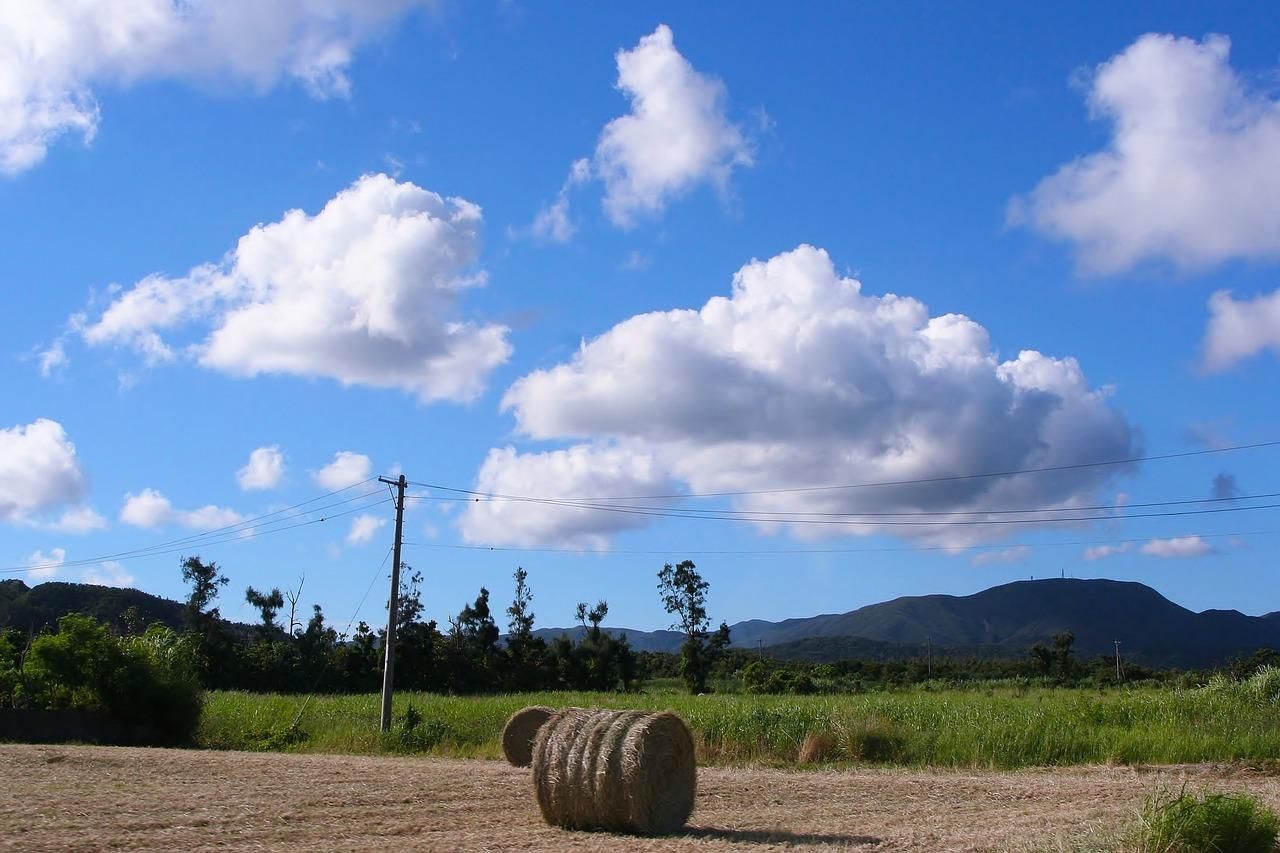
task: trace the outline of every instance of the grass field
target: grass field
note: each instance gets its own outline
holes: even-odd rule
[[[1280,754],[1280,704],[1241,685],[1220,685],[1188,690],[1156,689],[1097,691],[1058,689],[915,690],[835,696],[761,696],[724,693],[700,696],[658,691],[636,694],[545,693],[462,698],[425,694],[397,694],[395,705],[396,730],[385,737],[378,732],[379,699],[376,695],[306,697],[220,692],[210,693],[197,737],[201,745],[222,749],[369,754],[402,752],[485,758],[500,757],[499,732],[509,713],[529,704],[675,710],[689,722],[697,738],[700,764],[794,764],[807,735],[827,734],[826,759],[833,763],[1005,769],[1088,764],[1173,764],[1220,761],[1273,762]],[[409,728],[406,716],[420,720]]]

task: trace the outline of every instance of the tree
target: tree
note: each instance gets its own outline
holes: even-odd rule
[[[492,616],[489,604],[489,591],[482,586],[473,604],[465,605],[456,618],[451,620],[450,649],[453,658],[452,665],[453,686],[459,692],[473,692],[490,688],[495,680],[494,666],[497,656],[497,644],[500,634]]]
[[[205,685],[211,687],[231,686],[235,679],[234,668],[236,650],[232,639],[223,628],[219,609],[212,605],[221,587],[229,583],[229,579],[222,575],[217,564],[211,561],[206,564],[197,556],[181,559],[182,576],[191,586],[184,612],[184,619],[188,632],[199,636],[199,647],[203,669],[202,675]]]
[[[527,582],[528,572],[519,566],[514,574],[516,584],[515,597],[510,607],[505,610],[510,617],[508,639],[508,647],[514,649],[528,644],[532,639],[532,632],[534,621],[534,614],[530,607],[533,597]]]
[[[396,623],[396,658],[395,675],[397,684],[406,689],[439,690],[446,686],[441,673],[443,656],[443,637],[434,620],[423,623],[419,620],[425,608],[421,600],[422,574],[402,561],[400,586],[397,600]],[[386,631],[379,631],[384,643]],[[375,665],[375,673],[381,666]]]
[[[305,575],[301,575],[299,581],[299,587],[295,590],[289,590],[284,594],[289,603],[289,623],[287,633],[292,637],[303,627],[301,622],[297,619],[297,607],[305,581]]]
[[[1053,656],[1058,666],[1060,674],[1063,679],[1071,679],[1075,670],[1073,649],[1074,641],[1074,634],[1068,630],[1054,635],[1053,640],[1054,647]]]
[[[270,641],[279,630],[275,622],[276,614],[285,602],[281,592],[278,588],[273,588],[269,594],[262,594],[250,586],[246,588],[245,598],[246,602],[258,609],[261,616],[261,624],[260,629],[263,640]]]
[[[706,610],[706,599],[710,584],[697,573],[695,564],[690,560],[685,560],[674,566],[666,564],[658,574],[658,586],[665,610],[678,618],[671,628],[684,631],[686,638],[681,648],[680,672],[691,692],[704,693],[707,689],[707,681],[714,659],[729,642],[729,630],[727,624],[722,623],[713,641],[708,632],[710,623]]]
[[[190,631],[205,631],[210,623],[215,623],[221,618],[218,608],[210,606],[217,596],[220,587],[229,583],[229,579],[221,574],[216,562],[203,563],[198,556],[181,559],[181,567],[183,579],[192,586],[186,602],[185,620]]]
[[[607,601],[599,600],[594,608],[588,609],[586,602],[579,602],[576,607],[575,616],[584,629],[591,640],[598,641],[601,635],[600,624],[607,615],[608,611]],[[592,625],[588,630],[587,626],[588,622]]]
[[[553,680],[553,673],[547,670],[547,646],[543,639],[533,635],[534,615],[531,606],[533,596],[527,582],[528,572],[519,566],[514,574],[516,584],[514,601],[506,611],[510,618],[506,646],[506,688],[513,690],[529,690],[547,687]]]

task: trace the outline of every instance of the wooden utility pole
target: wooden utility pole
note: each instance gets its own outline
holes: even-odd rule
[[[1120,652],[1121,641],[1114,639],[1115,651],[1116,675],[1118,683],[1123,681],[1123,673]]]
[[[392,701],[394,674],[394,651],[396,639],[396,626],[398,606],[398,591],[400,575],[404,499],[406,486],[406,478],[402,473],[396,482],[379,476],[379,481],[397,487],[396,516],[393,551],[393,558],[389,604],[388,624],[385,640],[385,650],[381,710],[381,732],[389,731],[392,717]]]

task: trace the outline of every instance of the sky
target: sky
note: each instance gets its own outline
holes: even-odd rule
[[[610,626],[668,628],[655,583],[663,563],[692,559],[708,583],[714,622],[838,613],[906,594],[970,594],[1012,580],[1060,576],[1140,581],[1192,610],[1280,611],[1280,18],[1255,4],[713,4],[461,3],[448,0],[0,1],[0,577],[111,584],[182,599],[181,558],[215,560],[230,580],[218,601],[225,617],[252,622],[245,587],[295,589],[342,632],[353,620],[384,625],[395,508],[386,478],[407,477],[402,560],[420,574],[426,615],[443,625],[485,586],[501,625],[518,565],[528,571],[538,626],[571,625],[576,602],[608,601]]]

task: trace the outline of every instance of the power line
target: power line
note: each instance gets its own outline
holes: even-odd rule
[[[676,554],[692,556],[769,556],[952,551],[1003,549],[1013,547],[1075,547],[1128,544],[1149,541],[1150,537],[1133,537],[1117,539],[1057,542],[1009,542],[958,547],[945,545],[933,546],[847,548],[755,549],[703,549],[674,547],[663,549],[618,549],[600,552],[569,548],[522,547],[413,542],[404,541],[405,546],[452,550],[527,553],[545,553],[587,555],[596,557],[669,555]],[[1184,536],[1204,539],[1280,535],[1279,530],[1257,530],[1223,533],[1193,533]]]
[[[52,569],[71,568],[93,564],[115,559],[138,559],[186,552],[193,547],[203,547],[247,540],[321,523],[350,514],[367,510],[388,502],[387,498],[382,498],[377,501],[352,508],[344,511],[282,527],[264,530],[250,529],[222,535],[222,538],[212,538],[193,543],[188,542],[180,547],[160,550],[164,546],[158,545],[148,549],[139,549],[133,552],[121,552],[117,555],[106,555],[52,564],[44,564],[32,566],[0,568],[0,574],[19,574]]]
[[[1000,471],[887,481],[750,490],[577,498],[559,498],[555,500],[584,501],[658,500],[690,498],[706,498],[841,490],[927,484],[1038,473],[1054,472],[1192,457],[1280,446],[1280,439],[1241,445],[1145,456]],[[456,488],[408,480],[411,485],[474,496],[522,500],[526,497]]]
[[[755,520],[754,516],[853,517],[919,517],[980,516],[1058,512],[1086,512],[1215,503],[1229,503],[1280,497],[1280,492],[1217,498],[1184,499],[1138,503],[1107,504],[1071,507],[1054,507],[953,511],[939,511],[855,512],[708,509],[680,507],[678,512],[712,516],[732,516]],[[675,512],[677,508],[657,506],[594,503],[544,498],[493,498],[475,499],[456,497],[406,496],[407,499],[470,502],[525,502],[585,509],[609,509],[664,512]],[[1112,515],[1107,518],[1125,517]]]
[[[532,503],[569,509],[587,510],[656,518],[673,518],[751,523],[771,523],[791,525],[898,527],[942,527],[998,525],[1007,526],[1072,523],[1086,521],[1116,521],[1130,519],[1172,517],[1229,513],[1280,508],[1280,503],[1264,504],[1239,507],[1217,507],[1205,509],[1161,512],[1096,515],[1077,515],[1046,518],[1012,518],[941,520],[882,520],[866,521],[841,518],[780,517],[776,515],[763,514],[747,517],[716,511],[691,512],[684,510],[669,510],[534,499],[527,500]]]
[[[44,564],[26,568],[35,570],[67,566],[72,567],[105,561],[147,556],[149,551],[180,545],[199,545],[203,539],[228,532],[255,526],[257,522],[297,510],[303,507],[369,483],[375,478],[371,477],[364,480],[320,495],[290,506],[199,533],[159,543],[141,548],[56,564]],[[377,493],[376,490],[355,497],[309,510],[305,514],[345,504]],[[0,568],[0,572],[8,572],[20,567]]]

